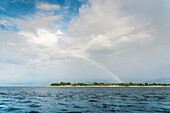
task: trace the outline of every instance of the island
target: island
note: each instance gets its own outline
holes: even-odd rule
[[[166,84],[167,83],[131,83],[133,82],[127,83],[105,83],[99,82],[101,83],[96,82],[92,83],[84,83],[80,82],[76,83],[66,82],[61,82],[59,83],[51,83],[50,87],[170,87],[170,83]]]

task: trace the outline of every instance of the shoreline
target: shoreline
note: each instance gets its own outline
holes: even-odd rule
[[[49,87],[170,87],[170,86],[46,86]]]
[[[166,84],[167,83],[131,83],[133,82],[127,83],[105,83],[99,82],[101,83],[96,82],[92,83],[86,83],[80,82],[76,83],[66,82],[62,82],[58,83],[52,83],[48,86],[51,87],[170,87],[170,83]]]

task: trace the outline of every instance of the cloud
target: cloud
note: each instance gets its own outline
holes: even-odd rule
[[[0,25],[2,25],[6,27],[11,26],[13,25],[8,21],[6,20],[0,20]]]
[[[130,45],[131,45],[139,43],[140,44],[145,44],[146,41],[150,41],[152,38],[150,31],[144,30],[145,27],[149,26],[149,21],[137,21],[135,16],[131,15],[124,15],[124,12],[121,10],[123,6],[121,5],[117,2],[110,0],[105,1],[101,1],[101,0],[97,1],[93,0],[95,1],[90,1],[90,5],[82,5],[79,9],[79,17],[75,17],[70,23],[68,29],[71,36],[80,38],[86,49],[86,52],[94,51],[103,52],[109,50],[109,54],[110,53],[124,49],[129,48],[130,51]]]
[[[42,3],[43,4],[39,4],[36,8],[42,10],[48,10],[46,11],[51,10],[60,10],[60,6],[58,5],[53,5]]]
[[[12,42],[9,41],[7,44],[9,46],[16,46],[16,44]]]
[[[18,32],[0,31],[0,35],[1,39],[0,44],[1,51],[0,58],[3,61],[8,61],[15,62],[18,64],[13,64],[12,67],[20,66],[15,70],[17,71],[16,75],[20,76],[19,79],[31,77],[38,80],[60,80],[58,79],[65,80],[64,78],[68,78],[72,80],[76,78],[90,80],[95,80],[99,78],[107,78],[108,75],[104,72],[100,73],[101,70],[94,65],[83,59],[88,57],[100,63],[117,74],[121,78],[126,81],[130,80],[129,77],[133,81],[137,80],[141,82],[141,80],[148,80],[147,75],[154,75],[151,77],[159,77],[161,74],[168,75],[170,53],[167,48],[170,48],[169,43],[169,29],[164,25],[169,25],[159,15],[159,11],[155,16],[155,9],[163,10],[159,7],[157,7],[156,2],[141,1],[143,2],[109,0],[105,1],[101,0],[90,0],[88,4],[83,4],[79,9],[78,15],[73,18],[69,23],[68,28],[63,29],[60,25],[63,19],[65,19],[63,15],[56,15],[55,10],[59,10],[59,8],[50,7],[49,3],[44,6],[42,4],[38,4],[34,14],[25,15],[21,18],[14,18],[10,17],[0,23],[5,26],[9,26],[15,24],[19,30]],[[7,65],[4,69],[9,69],[10,62]],[[8,75],[12,77],[12,73],[3,73]],[[18,73],[21,71],[28,74]],[[34,72],[34,74],[29,74],[30,72]],[[17,81],[18,78],[13,78]]]
[[[15,19],[11,18],[12,23],[16,23],[14,24],[17,25],[17,28],[23,31],[34,31],[39,28],[49,28],[49,27],[54,25],[54,23],[60,20],[61,18],[62,20],[62,16],[60,15],[47,14],[38,12],[35,15],[27,16],[22,17],[25,19]]]
[[[20,34],[27,38],[27,41],[34,44],[37,44],[49,47],[55,47],[59,39],[63,37],[63,33],[59,30],[57,32],[53,33],[44,29],[39,28],[38,30],[37,28],[37,34],[34,34],[30,32],[20,32]]]
[[[6,11],[6,9],[5,9],[1,7],[0,6],[0,10]]]
[[[8,21],[8,25],[11,24],[16,26],[16,30],[17,29],[21,31],[35,32],[36,30],[40,28],[51,29],[56,29],[58,25],[59,26],[57,22],[58,22],[64,17],[60,14],[61,15],[55,14],[55,10],[59,10],[60,8],[61,7],[57,5],[53,5],[42,3],[37,3],[37,6],[35,10],[35,13],[28,14],[23,16],[20,17],[22,18],[18,18],[6,17],[7,20],[8,20],[10,21],[3,20],[4,21],[3,24],[7,24]],[[43,10],[45,11],[42,11]]]
[[[170,22],[164,26],[169,27],[170,27]]]
[[[19,30],[16,34],[13,34],[19,38],[15,40],[18,40],[22,41],[19,45],[14,41],[9,41],[5,43],[10,47],[14,47],[14,48],[19,50],[18,56],[18,59],[21,58],[21,60],[25,62],[24,64],[29,66],[36,65],[38,69],[39,68],[43,67],[42,64],[51,63],[58,60],[68,59],[73,58],[73,53],[77,53],[81,50],[75,49],[78,46],[75,43],[73,38],[65,35],[66,34],[62,33],[60,29],[56,29],[57,22],[58,22],[62,19],[62,15],[54,15],[54,11],[48,12],[44,12],[37,10],[36,9],[36,13],[24,16],[21,18],[12,18],[8,17],[8,20],[10,20],[9,24],[15,24]],[[3,25],[5,22],[5,24],[9,21],[3,21]],[[22,58],[20,57],[25,56]],[[13,36],[8,36],[11,37]]]
[[[60,29],[56,30],[53,30],[48,27],[51,25],[53,25],[55,20],[58,16],[48,15],[38,12],[30,18],[28,18],[25,20],[20,20],[16,21],[21,30],[19,34],[24,37],[29,44],[34,45],[34,47],[31,46],[21,50],[24,52],[29,50],[27,49],[32,49],[32,52],[30,54],[36,53],[37,59],[30,64],[36,64],[35,62],[39,63],[45,61],[50,62],[55,60],[51,58],[60,59],[68,59],[82,55],[87,56],[91,56],[98,53],[108,53],[106,54],[121,53],[118,51],[130,50],[134,50],[134,48],[137,50],[147,42],[152,40],[152,36],[149,31],[143,29],[148,26],[147,22],[136,21],[134,16],[128,15],[124,16],[124,14],[121,10],[121,6],[117,3],[109,0],[104,2],[100,1],[90,1],[90,5],[83,5],[79,10],[79,17],[75,17],[69,24],[68,33],[71,36],[68,36],[60,31]]]
[[[36,56],[34,59],[28,60],[28,64],[33,65],[40,66],[43,64],[55,62],[59,60],[68,60],[77,58],[76,54],[81,55],[85,54],[85,50],[84,52],[83,47],[77,45],[75,39],[71,37],[68,37],[63,33],[59,30],[55,31],[51,31],[43,28],[38,28],[40,29],[37,29],[36,33],[25,31],[24,31],[17,33],[20,35],[27,45],[27,47],[25,47],[23,46],[21,50],[24,54],[27,54]]]

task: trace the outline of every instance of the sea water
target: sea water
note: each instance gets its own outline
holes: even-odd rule
[[[156,113],[157,112],[164,112],[162,113],[168,112],[170,113],[170,87],[0,87],[0,113],[5,113],[9,112],[14,113],[47,113],[70,112],[99,112],[103,113],[108,112],[117,112],[126,113],[131,112],[136,113],[140,113],[144,112],[148,113],[152,112]]]

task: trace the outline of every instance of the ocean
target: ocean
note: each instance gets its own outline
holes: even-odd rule
[[[112,112],[129,113],[148,113],[152,112],[154,113],[159,112],[166,113],[170,113],[170,87],[0,87],[0,113],[9,113],[7,112],[16,113],[47,113],[70,112],[88,112],[95,113],[93,112],[100,113]]]

